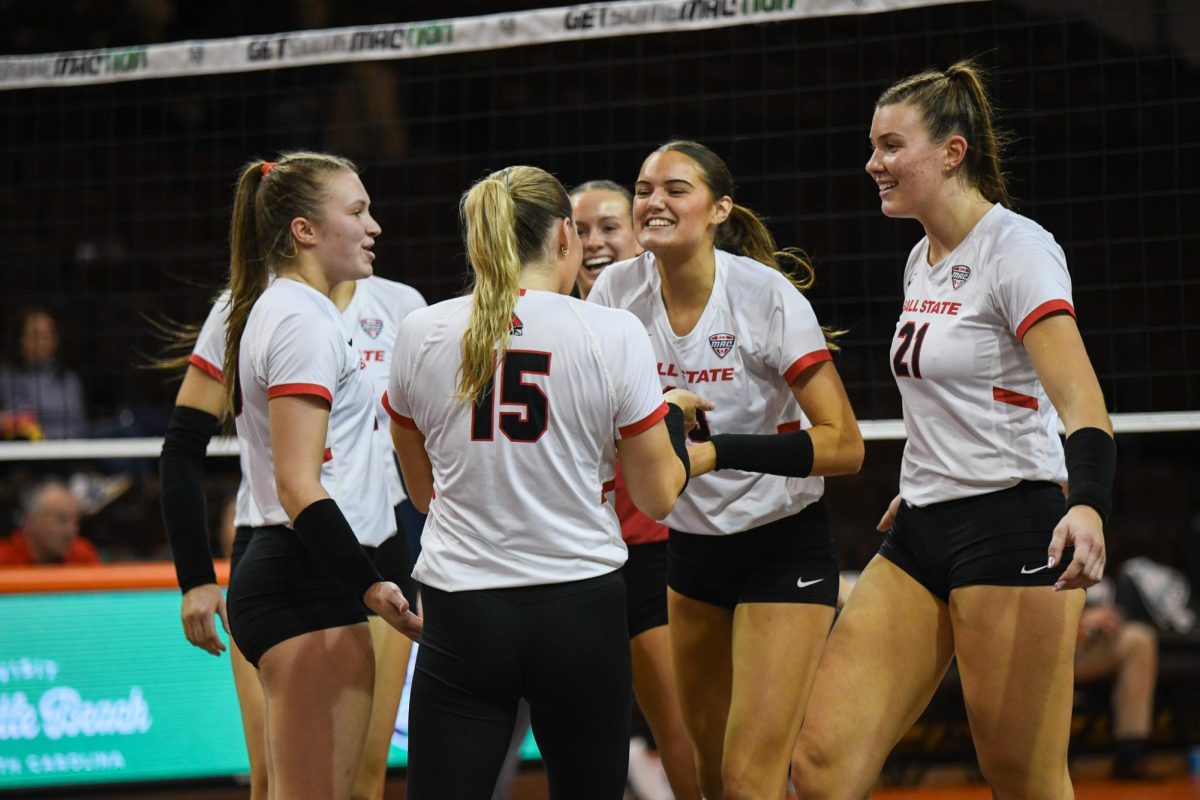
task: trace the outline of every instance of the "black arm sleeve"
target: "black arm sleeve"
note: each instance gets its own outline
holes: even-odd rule
[[[1090,506],[1098,512],[1104,522],[1108,519],[1112,503],[1111,494],[1115,471],[1116,446],[1112,436],[1097,427],[1079,428],[1067,438],[1065,444],[1065,455],[1068,474],[1068,487],[1067,508],[1081,504]]]
[[[680,407],[672,403],[668,403],[668,413],[664,420],[673,449],[684,467],[684,481],[678,493],[682,494],[690,479],[690,458],[687,452],[686,439],[686,433],[684,429],[684,416]]]
[[[371,559],[358,541],[350,525],[333,499],[325,498],[309,505],[296,516],[293,528],[303,543],[318,561],[326,565],[352,594],[355,601],[360,603],[367,589],[372,585],[383,580]]]
[[[161,511],[173,558],[178,581],[183,593],[203,584],[216,583],[209,540],[204,484],[204,460],[208,442],[219,428],[219,420],[209,413],[188,407],[176,406],[173,410],[159,462]]]
[[[811,437],[806,429],[787,433],[754,435],[748,434],[716,434],[710,437],[716,452],[716,469],[733,469],[792,477],[806,477],[810,475],[813,467],[814,455]]]

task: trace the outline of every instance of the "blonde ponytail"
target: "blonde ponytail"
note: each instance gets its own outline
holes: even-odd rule
[[[470,322],[462,337],[462,359],[458,374],[456,398],[462,402],[473,403],[487,390],[498,362],[508,347],[521,270],[526,265],[550,256],[551,234],[555,224],[564,219],[572,219],[570,200],[561,183],[552,175],[536,167],[513,166],[490,174],[469,189],[460,202],[460,215],[468,257],[475,276]]]

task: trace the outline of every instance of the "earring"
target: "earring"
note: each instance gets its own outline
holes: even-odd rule
[[[570,253],[569,249],[565,246],[561,248],[560,253],[562,257],[566,257]]]

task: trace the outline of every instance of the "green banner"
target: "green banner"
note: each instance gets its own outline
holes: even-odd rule
[[[0,595],[0,792],[25,787],[203,778],[245,774],[249,769],[228,655],[214,657],[186,643],[179,620],[180,594],[173,590]],[[389,767],[406,765],[409,688],[406,684],[389,754]],[[540,758],[532,737],[528,734],[520,753],[526,759]]]

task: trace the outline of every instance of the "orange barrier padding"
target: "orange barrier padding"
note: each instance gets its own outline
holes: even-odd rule
[[[0,594],[125,590],[178,588],[173,564],[167,561],[78,566],[73,565],[13,567],[0,568]],[[214,562],[218,581],[221,585],[228,585],[229,561],[223,559]]]

